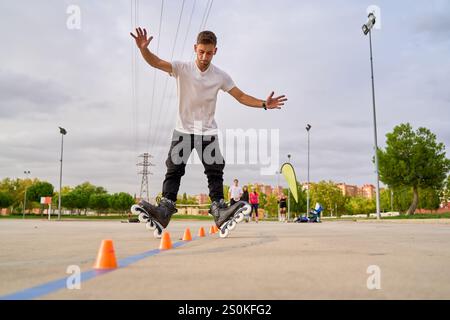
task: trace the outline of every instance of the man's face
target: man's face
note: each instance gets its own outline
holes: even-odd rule
[[[212,44],[196,44],[194,47],[197,57],[197,59],[200,65],[205,67],[209,66],[213,58],[217,51],[217,48]]]

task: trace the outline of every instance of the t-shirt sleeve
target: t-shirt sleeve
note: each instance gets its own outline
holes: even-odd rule
[[[175,78],[179,77],[180,72],[182,67],[182,62],[178,61],[173,61],[171,62],[172,68],[172,73],[170,73],[170,77],[171,76]]]
[[[221,88],[224,92],[228,92],[229,91],[236,86],[233,80],[227,73],[223,72],[223,82]]]

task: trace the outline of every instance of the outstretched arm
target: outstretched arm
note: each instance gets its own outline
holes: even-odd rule
[[[266,100],[258,99],[246,94],[236,87],[233,87],[228,93],[234,97],[237,101],[244,105],[251,107],[260,108],[264,108],[264,104],[267,109],[280,109],[288,99],[283,95],[274,98],[274,92],[272,92]]]
[[[153,38],[151,35],[147,40],[147,32],[145,28],[142,30],[140,27],[136,29],[137,37],[132,33],[129,34],[135,39],[137,45],[140,50],[143,57],[149,65],[153,67],[172,74],[172,65],[168,62],[161,59],[149,51],[148,47]]]

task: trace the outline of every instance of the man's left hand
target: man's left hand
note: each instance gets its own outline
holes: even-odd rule
[[[286,95],[282,95],[274,98],[274,92],[272,92],[266,101],[266,105],[267,109],[281,109],[281,105],[282,107],[287,100],[289,100],[284,96]]]

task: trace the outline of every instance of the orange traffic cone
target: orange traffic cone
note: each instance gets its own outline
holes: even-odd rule
[[[215,234],[216,233],[215,230],[214,226],[211,226],[209,232],[209,234]]]
[[[117,263],[115,255],[115,253],[112,240],[103,240],[99,249],[96,261],[93,268],[96,269],[113,269],[117,268]]]
[[[219,232],[219,228],[215,225],[213,227],[216,233]]]
[[[160,250],[168,250],[172,248],[172,243],[170,238],[170,234],[167,232],[163,232],[160,245]]]
[[[198,235],[200,237],[205,237],[205,231],[203,227],[202,226],[199,230]]]
[[[182,241],[191,241],[192,239],[191,233],[189,228],[186,228],[186,229],[183,236]]]

